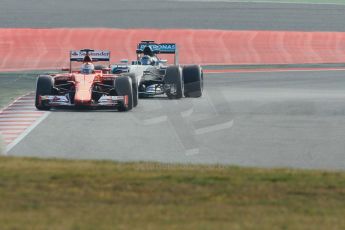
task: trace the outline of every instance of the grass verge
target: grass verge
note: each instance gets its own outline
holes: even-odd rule
[[[80,161],[46,160],[23,158],[0,157],[0,229],[345,229],[345,172],[306,171],[283,169],[261,169],[230,167],[190,165],[174,165],[151,163],[118,163],[103,161]]]
[[[35,86],[37,75],[37,73],[0,73],[0,84],[1,88],[0,93],[0,109],[4,107],[14,100],[18,97],[31,91],[35,91]]]

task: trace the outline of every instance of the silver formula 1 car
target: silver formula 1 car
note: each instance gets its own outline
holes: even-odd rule
[[[124,72],[128,72],[135,75],[138,85],[138,92],[139,98],[151,97],[157,95],[161,95],[165,94],[169,99],[178,99],[184,97],[201,97],[203,90],[203,73],[202,68],[198,65],[190,65],[182,66],[178,64],[178,54],[177,45],[173,43],[163,43],[159,44],[152,41],[141,41],[138,45],[136,50],[137,60],[133,61],[130,66],[124,61],[120,64],[111,66],[111,70],[113,74]],[[167,65],[167,61],[159,58],[159,54],[174,54],[174,65]]]

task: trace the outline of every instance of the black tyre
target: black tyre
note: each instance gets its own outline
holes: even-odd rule
[[[187,97],[191,97],[195,98],[200,97],[202,96],[203,88],[203,72],[200,66],[196,65],[193,65],[189,66],[185,66],[183,69],[184,90],[184,96]]]
[[[169,99],[178,99],[182,98],[184,89],[183,90],[184,86],[183,81],[181,68],[178,66],[168,66],[166,70],[166,74],[164,78],[164,84],[171,86],[166,90],[166,93]]]
[[[127,74],[123,74],[123,76],[127,76],[131,78],[132,82],[132,86],[133,98],[133,107],[136,107],[138,104],[138,97],[139,99],[138,92],[138,82],[136,77],[134,73],[125,73]]]
[[[40,102],[39,100],[39,96],[49,95],[53,95],[54,93],[53,94],[54,81],[52,77],[48,75],[42,75],[38,77],[36,86],[36,90],[35,105],[37,109],[42,110],[48,110],[52,107],[50,106]]]
[[[128,111],[132,109],[133,107],[133,98],[132,85],[132,81],[130,77],[126,76],[120,76],[116,78],[115,79],[115,87],[116,95],[119,96],[128,96],[128,103],[126,106],[125,104],[120,106],[118,109],[120,111]]]

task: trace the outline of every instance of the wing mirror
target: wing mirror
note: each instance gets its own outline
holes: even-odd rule
[[[65,71],[70,71],[70,68],[63,68],[60,70]]]

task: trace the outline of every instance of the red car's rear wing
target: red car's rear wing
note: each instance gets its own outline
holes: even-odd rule
[[[82,50],[74,50],[70,51],[70,61],[83,62],[84,59],[87,54],[91,58],[93,62],[100,61],[110,61],[110,51],[104,50],[93,50],[86,49]]]
[[[72,70],[72,62],[84,62],[87,57],[91,58],[92,62],[104,61],[110,63],[110,51],[106,50],[97,50],[87,49],[84,49],[80,50],[74,50],[70,51],[70,70]]]

